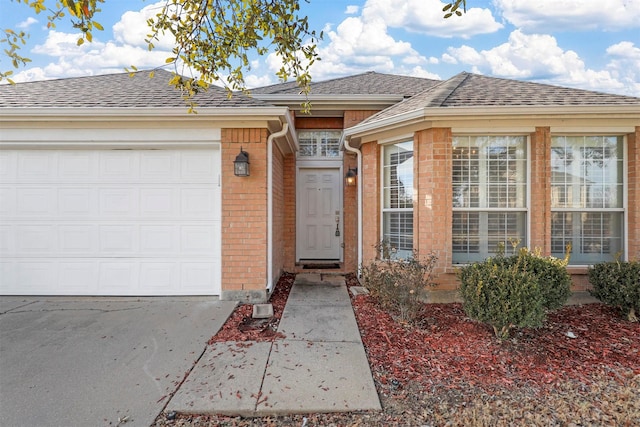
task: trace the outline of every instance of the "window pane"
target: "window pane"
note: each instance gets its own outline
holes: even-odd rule
[[[466,263],[479,261],[496,254],[499,245],[503,245],[507,254],[514,253],[512,242],[517,242],[519,247],[526,246],[526,212],[473,212],[453,211],[453,263]]]
[[[452,178],[453,184],[453,207],[481,208],[485,207],[500,208],[522,208],[526,206],[526,137],[497,136],[484,137],[454,137],[453,144]]]
[[[413,141],[384,147],[384,163],[383,167],[384,171],[384,208],[411,208],[413,205]]]
[[[552,171],[552,208],[621,208],[623,202],[622,191],[623,160],[622,151],[622,137],[566,137],[552,137],[551,161]]]
[[[324,158],[329,157],[340,157],[341,153],[339,147],[341,131],[302,131],[298,133],[299,150],[298,155],[300,157],[320,157]]]
[[[413,212],[386,212],[383,214],[384,224],[384,234],[383,238],[390,246],[394,253],[393,257],[401,258],[405,259],[412,255],[413,247]]]
[[[383,149],[383,210],[383,238],[391,247],[394,251],[392,255],[393,258],[406,258],[412,255],[413,247],[413,141],[409,141],[386,146]]]
[[[591,264],[615,259],[617,254],[622,254],[623,246],[623,225],[624,213],[620,210],[623,206],[623,136],[553,136],[551,151],[552,183],[552,224],[551,235],[552,254],[559,257],[563,256],[567,245],[572,245],[570,264]]]
[[[461,254],[460,259],[464,258],[466,254],[468,259],[471,254],[479,254],[480,252],[479,238],[480,232],[479,227],[480,223],[479,216],[479,212],[453,212],[453,230],[452,237],[454,254]],[[459,259],[457,262],[461,262]]]
[[[513,250],[509,240],[519,240],[521,245],[526,245],[527,213],[523,210],[527,205],[527,153],[525,136],[454,136],[453,142],[452,178],[453,206],[453,260],[457,263],[478,261],[495,254],[499,244],[505,244],[505,250]],[[490,211],[481,208],[498,209]]]
[[[617,255],[622,253],[623,247],[623,212],[552,212],[552,256],[563,257],[567,245],[571,245],[570,264],[591,264],[604,261],[614,261]]]

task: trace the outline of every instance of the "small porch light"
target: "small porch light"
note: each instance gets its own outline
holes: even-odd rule
[[[357,172],[357,168],[349,168],[347,173],[345,177],[347,186],[353,186],[356,184]]]
[[[245,177],[250,175],[249,160],[249,155],[247,152],[243,151],[242,146],[240,152],[236,157],[234,163],[234,175],[236,176]]]

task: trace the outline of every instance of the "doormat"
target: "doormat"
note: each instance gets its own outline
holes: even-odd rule
[[[336,263],[323,263],[321,264],[304,264],[303,269],[314,269],[312,270],[319,269],[339,269],[340,265]]]

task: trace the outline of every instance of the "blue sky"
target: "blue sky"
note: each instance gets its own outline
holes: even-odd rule
[[[322,80],[369,71],[446,79],[462,71],[636,96],[640,96],[640,0],[570,0],[562,2],[555,0],[467,0],[468,13],[460,18],[443,20],[441,10],[444,4],[438,0],[311,0],[309,4],[302,0],[301,12],[309,16],[312,28],[326,32],[320,47],[321,60],[312,71],[314,80]],[[60,22],[55,30],[46,30],[46,16],[34,14],[28,7],[9,0],[0,0],[0,28],[26,29],[31,36],[23,52],[34,61],[29,66],[14,71],[14,81],[26,81],[121,72],[132,64],[142,69],[160,66],[169,55],[171,40],[160,43],[155,51],[149,53],[143,40],[147,31],[145,20],[161,4],[150,0],[106,0],[98,20],[106,30],[94,33],[94,43],[76,47],[77,36],[67,22]],[[249,87],[277,83],[275,71],[279,66],[278,57],[270,55],[255,59],[251,72],[246,75]],[[7,70],[12,66],[0,52],[0,68]]]

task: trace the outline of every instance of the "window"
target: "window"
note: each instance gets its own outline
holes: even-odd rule
[[[496,253],[499,244],[504,244],[507,252],[513,249],[510,241],[519,240],[522,247],[526,245],[527,223],[527,153],[525,136],[454,136],[453,141],[453,153],[452,174],[453,190],[452,253],[454,263],[466,263],[480,261]]]
[[[413,140],[383,147],[383,238],[391,247],[393,251],[392,258],[407,258],[413,253]]]
[[[624,217],[623,198],[624,185],[623,178],[623,136],[553,136],[551,150],[551,209],[551,246],[552,256],[563,257],[567,245],[571,245],[571,264],[584,265],[614,260],[618,253],[622,254]]]
[[[299,150],[298,155],[300,157],[311,157],[336,158],[341,156],[340,145],[341,131],[302,131],[298,133]]]

